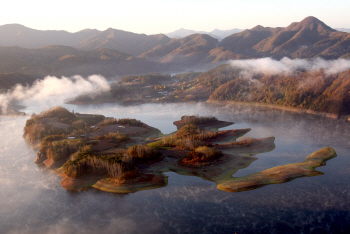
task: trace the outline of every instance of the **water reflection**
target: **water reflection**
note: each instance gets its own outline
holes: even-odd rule
[[[205,104],[172,104],[168,105],[145,105],[132,108],[109,105],[103,106],[71,106],[71,109],[85,113],[104,113],[108,116],[129,116],[128,112],[136,118],[158,128],[165,134],[174,131],[167,126],[184,114],[212,115],[224,120],[236,122],[233,127],[247,126],[253,130],[247,135],[257,137],[276,136],[276,147],[274,151],[258,155],[259,160],[254,161],[250,166],[237,172],[234,176],[244,176],[276,166],[303,161],[307,155],[325,146],[333,147],[339,156],[327,162],[327,166],[318,168],[325,175],[298,179],[285,184],[271,185],[255,190],[239,193],[228,193],[216,189],[215,183],[196,177],[183,176],[170,172],[166,173],[169,177],[169,186],[154,190],[149,190],[127,195],[119,195],[89,190],[79,193],[70,193],[58,186],[60,179],[57,175],[37,167],[33,161],[36,156],[35,151],[26,145],[21,136],[26,118],[0,117],[0,132],[3,137],[0,149],[0,233],[141,233],[184,233],[188,232],[213,233],[272,233],[349,233],[350,210],[349,143],[350,127],[348,123],[321,117],[251,106],[223,106],[217,107]]]

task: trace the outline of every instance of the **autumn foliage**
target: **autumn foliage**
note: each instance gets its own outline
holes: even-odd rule
[[[184,164],[195,165],[212,161],[218,159],[221,155],[222,157],[222,152],[216,148],[214,147],[200,146],[202,147],[195,148],[197,149],[191,151],[186,157],[179,161],[179,164]]]

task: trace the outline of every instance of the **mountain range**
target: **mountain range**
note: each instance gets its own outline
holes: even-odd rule
[[[59,45],[68,46],[83,50],[91,50],[100,48],[113,49],[131,55],[138,55],[151,49],[160,44],[168,43],[171,39],[163,34],[153,35],[138,34],[121,30],[109,28],[104,31],[99,31],[95,29],[86,29],[75,33],[71,33],[66,31],[60,31],[50,30],[44,31],[31,29],[19,24],[12,24],[0,26],[0,46],[17,46],[25,48],[37,48],[52,45]]]
[[[250,30],[246,30],[240,33],[226,37],[219,45],[235,53],[242,54],[252,57],[266,57],[281,58],[285,56],[293,58],[310,58],[319,56],[328,59],[333,59],[350,56],[350,34],[334,30],[321,21],[314,17],[308,17],[300,22],[295,22],[284,28],[273,28],[257,26]]]
[[[163,34],[151,35],[139,34],[110,28],[103,31],[88,29],[73,33],[65,31],[43,31],[31,29],[21,25],[16,24],[0,26],[0,73],[15,73],[17,78],[19,73],[40,77],[48,75],[67,76],[78,74],[82,75],[99,74],[109,77],[121,75],[146,73],[151,72],[178,71],[195,66],[206,64],[214,64],[234,59],[242,59],[268,57],[279,59],[283,57],[298,58],[307,58],[322,57],[326,59],[350,58],[350,33],[342,32],[333,29],[315,17],[310,16],[299,22],[295,22],[286,27],[273,28],[260,26],[234,33],[220,40],[211,35],[198,33],[188,35],[181,38],[171,38]],[[217,35],[234,32],[215,30],[209,33]],[[192,31],[181,29],[181,33],[192,33]]]
[[[159,45],[151,50],[140,55],[139,57],[148,58],[163,63],[179,63],[179,61],[186,63],[207,63],[218,62],[233,59],[272,57],[278,59],[283,57],[300,58],[310,58],[319,56],[328,59],[346,58],[350,57],[350,34],[334,30],[315,17],[307,17],[303,21],[293,23],[285,28],[276,28],[264,27],[259,25],[251,29],[245,30],[239,33],[235,33],[225,38],[221,42],[206,34],[195,34],[179,39],[174,39],[166,44]]]

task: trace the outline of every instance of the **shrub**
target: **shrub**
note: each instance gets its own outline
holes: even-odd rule
[[[80,119],[79,120],[72,122],[72,127],[76,129],[85,129],[86,125],[86,122],[84,120]]]
[[[85,142],[80,139],[75,139],[67,140],[65,135],[51,135],[44,138],[41,144],[40,153],[41,153],[47,156],[46,157],[55,161],[62,159],[66,159],[72,154],[78,151],[79,148],[85,145]]]
[[[66,174],[70,177],[76,178],[86,174],[106,175],[113,178],[117,178],[121,176],[124,172],[136,170],[134,166],[127,161],[122,154],[108,155],[93,155],[93,152],[91,146],[80,147],[79,152],[72,155],[70,160],[69,160],[63,165],[63,169]]]
[[[206,143],[194,137],[181,138],[174,136],[169,136],[171,137],[166,137],[159,141],[148,144],[149,147],[154,148],[158,148],[177,147],[183,149],[192,150],[197,147]]]
[[[196,125],[192,124],[187,124],[183,126],[176,134],[176,136],[181,137],[179,138],[184,138],[193,136],[201,132],[200,131],[200,130]]]
[[[130,137],[124,134],[118,133],[110,133],[107,135],[105,135],[106,140],[107,139],[111,139],[111,141],[117,143],[129,140],[130,138]]]
[[[206,131],[201,131],[201,132],[194,136],[197,139],[203,141],[209,140],[217,137],[219,134],[218,132]]]
[[[100,136],[96,136],[95,139],[98,140],[107,139],[111,139],[111,142],[116,143],[125,142],[123,141],[127,141],[131,138],[130,137],[124,134],[119,133],[115,133],[111,132],[106,135]]]
[[[183,139],[178,139],[175,144],[176,144],[176,147],[188,150],[192,150],[199,146],[204,144],[205,143],[197,139],[193,138],[185,138]]]
[[[64,135],[49,135],[51,136],[46,136],[42,141],[40,151],[42,153],[46,153],[46,150],[51,147],[52,147],[52,142],[55,141],[61,140],[67,137]]]
[[[149,147],[157,149],[158,148],[162,148],[163,147],[162,142],[162,140],[158,140],[160,141],[157,141],[147,144]]]
[[[126,125],[128,124],[132,126],[144,126],[144,125],[141,121],[134,119],[125,118],[123,119],[118,119],[117,122],[119,124]]]
[[[174,136],[169,136],[171,137],[166,137],[162,138],[160,145],[163,147],[175,147],[177,144],[176,143],[178,139],[178,137]]]
[[[60,106],[59,106],[52,108],[46,111],[40,113],[37,117],[39,118],[43,118],[58,117],[59,120],[64,119],[62,120],[70,122],[72,121],[76,118],[74,114],[70,112],[66,109]]]
[[[179,161],[180,164],[186,164],[195,165],[197,164],[209,162],[218,159],[221,155],[222,157],[222,152],[216,148],[211,148],[206,146],[202,146],[197,148],[196,149],[191,151],[186,157]]]
[[[105,120],[99,124],[101,127],[109,125],[112,125],[117,124],[117,119],[113,118],[105,118],[107,119],[103,119]]]

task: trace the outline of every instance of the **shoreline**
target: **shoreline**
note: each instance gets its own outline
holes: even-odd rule
[[[254,106],[261,106],[276,109],[284,110],[299,113],[316,115],[339,120],[341,119],[346,121],[349,122],[350,120],[350,115],[338,115],[325,112],[321,112],[315,111],[309,109],[305,109],[292,107],[282,106],[273,104],[269,104],[253,102],[248,102],[228,101],[221,101],[211,100],[207,99],[206,103],[211,104],[240,104]]]
[[[325,117],[333,119],[344,120],[347,122],[350,122],[350,115],[340,115],[324,112],[314,111],[310,109],[297,108],[293,107],[283,106],[272,104],[254,102],[250,102],[228,101],[220,101],[207,99],[207,100],[198,101],[184,102],[155,102],[144,100],[139,101],[138,103],[128,104],[126,105],[121,103],[115,102],[101,102],[104,103],[113,103],[124,106],[133,106],[147,104],[161,104],[182,103],[188,103],[195,102],[197,103],[202,102],[210,104],[240,104],[254,106],[261,106],[276,109],[285,110],[287,111],[299,113],[316,115]],[[81,105],[87,105],[91,104],[91,103],[87,104],[88,103],[77,103],[71,102],[68,104]],[[92,103],[93,104],[98,104],[96,103]]]
[[[238,104],[252,106],[259,106],[271,108],[276,109],[284,110],[297,113],[308,114],[326,117],[332,119],[343,120],[350,123],[350,115],[340,115],[324,112],[314,111],[310,109],[298,108],[293,107],[283,106],[272,104],[253,102],[226,101],[222,101],[212,100],[209,99],[201,102],[215,105]],[[148,102],[142,99],[142,102],[125,105],[121,103],[115,102],[104,102],[88,103],[80,102],[76,103],[72,102],[67,102],[66,104],[78,105],[105,104],[107,103],[112,104],[112,103],[123,106],[134,106],[146,104],[170,104],[174,102]],[[25,106],[19,105],[21,106],[13,106],[18,108],[11,109],[17,113],[5,114],[7,115],[20,116],[24,116],[29,115],[24,112],[18,111]],[[190,103],[188,102],[176,102],[179,103]],[[202,101],[196,101],[197,104]]]

